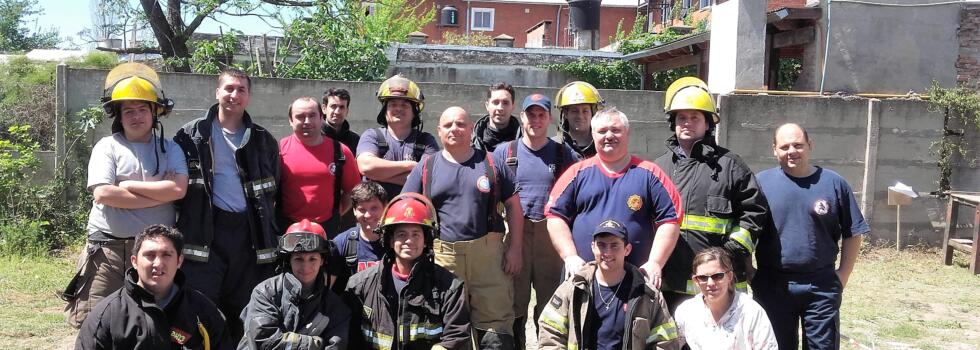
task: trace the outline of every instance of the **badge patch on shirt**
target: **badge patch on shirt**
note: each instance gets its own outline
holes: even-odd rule
[[[829,206],[828,202],[824,199],[818,199],[814,204],[813,208],[815,213],[819,215],[823,215],[827,214],[829,210]]]
[[[562,300],[558,296],[554,296],[551,298],[550,305],[556,309],[558,309],[560,308],[562,304]]]
[[[329,171],[331,175],[335,175],[336,173],[336,163],[331,163],[329,167]]]
[[[170,336],[172,341],[176,343],[181,345],[185,345],[190,338],[190,334],[180,329],[175,327],[171,327],[170,332]]]
[[[485,175],[481,175],[477,180],[476,184],[479,191],[484,193],[488,193],[490,190],[490,184],[489,180]]]
[[[636,194],[632,194],[634,195],[629,196],[627,200],[627,204],[628,208],[634,211],[638,211],[642,208],[643,204],[642,198],[638,195]]]

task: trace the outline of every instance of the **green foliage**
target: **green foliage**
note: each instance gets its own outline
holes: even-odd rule
[[[30,130],[31,140],[40,144],[40,150],[50,150],[54,149],[55,79],[56,63],[32,61],[23,56],[15,56],[6,63],[0,65],[0,137],[5,137],[7,128],[16,124],[27,124],[33,126]],[[102,52],[93,52],[79,59],[70,59],[65,62],[72,67],[106,69],[114,67],[119,62],[115,54]]]
[[[582,58],[577,61],[564,64],[557,64],[543,65],[546,69],[565,72],[570,74],[581,80],[586,81],[601,89],[640,89],[641,68],[632,62],[622,60],[611,62],[598,62]],[[623,27],[622,19],[618,24],[615,35],[610,38],[612,42],[618,43],[618,52],[627,55],[683,38],[685,36],[677,33],[669,28],[660,33],[643,32],[643,24],[646,20],[646,16],[637,16],[631,30],[627,34]],[[690,66],[654,73],[650,78],[654,90],[664,90],[674,80],[683,76],[697,75],[696,67]]]
[[[489,47],[494,45],[492,37],[482,32],[473,32],[461,35],[454,32],[444,32],[443,37],[442,44],[449,45],[479,46]]]
[[[13,126],[8,133],[13,136],[0,139],[0,194],[0,255],[13,255],[34,256],[46,254],[52,249],[64,247],[80,240],[85,236],[85,225],[92,198],[84,189],[85,169],[89,151],[82,141],[88,133],[87,125],[97,125],[102,115],[101,108],[94,107],[83,111],[76,116],[78,120],[71,122],[66,133],[66,138],[70,141],[63,164],[54,171],[53,179],[45,182],[38,181],[40,161],[36,152],[38,146],[27,137],[28,126]]]
[[[941,192],[950,190],[952,170],[956,156],[965,162],[971,167],[977,167],[977,154],[970,150],[975,147],[969,135],[980,134],[980,96],[976,91],[965,86],[953,88],[943,88],[939,86],[938,82],[934,82],[929,92],[931,109],[944,113],[944,119],[943,135],[940,140],[932,143],[931,147],[936,155],[940,173],[938,181],[939,191]]]
[[[652,90],[663,91],[667,89],[672,82],[682,77],[689,76],[697,76],[697,67],[692,65],[654,73],[651,78]]]
[[[299,55],[295,62],[289,64],[285,59],[275,70],[276,76],[292,78],[362,81],[381,80],[389,64],[383,52],[389,42],[406,41],[408,33],[421,29],[423,25],[434,19],[434,9],[425,10],[418,5],[411,5],[405,0],[388,0],[372,3],[373,9],[370,15],[359,1],[347,0],[318,1],[316,8],[306,19],[292,22],[286,30],[285,45],[278,47],[278,56],[285,57]]]
[[[223,34],[214,40],[205,40],[192,42],[192,48],[193,52],[189,61],[193,71],[197,73],[206,74],[216,74],[220,73],[222,68],[228,67],[231,62],[239,43],[238,36],[244,33],[235,29]]]
[[[599,89],[638,89],[640,81],[640,73],[637,69],[636,65],[628,61],[620,60],[611,62],[593,61],[585,58],[581,58],[573,62],[562,64],[556,64],[542,65],[547,69],[569,73],[579,79],[590,83]]]
[[[34,31],[26,26],[30,18],[42,14],[42,10],[37,8],[37,0],[0,0],[0,52],[22,52],[40,48],[53,48],[59,43],[60,39],[56,30],[52,28],[41,31]]]
[[[775,90],[779,90],[788,91],[792,89],[799,76],[802,71],[802,66],[801,59],[795,58],[779,58],[778,80]]]

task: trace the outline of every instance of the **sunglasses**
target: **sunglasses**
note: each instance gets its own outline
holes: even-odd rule
[[[697,275],[693,276],[695,280],[699,283],[707,283],[709,279],[714,280],[712,281],[718,282],[722,280],[725,276],[727,272],[728,271],[724,272],[721,272],[709,275]]]

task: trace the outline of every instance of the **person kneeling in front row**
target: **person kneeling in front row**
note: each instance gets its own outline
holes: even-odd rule
[[[470,349],[470,316],[462,281],[446,269],[434,263],[433,242],[438,235],[438,221],[436,211],[428,199],[417,193],[407,192],[393,198],[383,212],[380,229],[386,250],[382,263],[354,275],[347,284],[346,294],[351,310],[358,310],[352,323],[352,331],[361,333],[351,336],[351,349],[385,349],[396,350],[419,349]]]
[[[262,282],[253,290],[250,301],[240,317],[245,327],[245,335],[239,344],[238,349],[295,349],[299,350],[346,349],[351,313],[340,297],[333,293],[327,285],[326,274],[331,242],[327,238],[326,232],[319,224],[305,219],[289,227],[281,238],[278,250],[282,272]]]
[[[127,270],[123,287],[103,299],[88,315],[82,325],[75,345],[75,349],[124,349],[128,350],[177,348],[184,349],[233,349],[233,343],[228,337],[225,320],[215,304],[198,291],[184,286],[184,275],[179,269],[184,259],[182,252],[184,243],[182,234],[176,229],[162,225],[152,225],[137,234],[130,260],[133,267]]]
[[[680,342],[675,324],[668,312],[666,304],[660,291],[648,287],[639,268],[624,261],[633,248],[627,240],[627,228],[615,220],[605,220],[594,230],[591,248],[596,260],[583,265],[581,269],[560,285],[539,318],[538,349],[680,349]]]

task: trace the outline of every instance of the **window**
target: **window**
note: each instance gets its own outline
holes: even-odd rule
[[[471,8],[471,29],[481,31],[493,31],[494,17],[494,9],[490,8]]]
[[[711,6],[711,0],[700,0],[700,9],[703,9]]]

